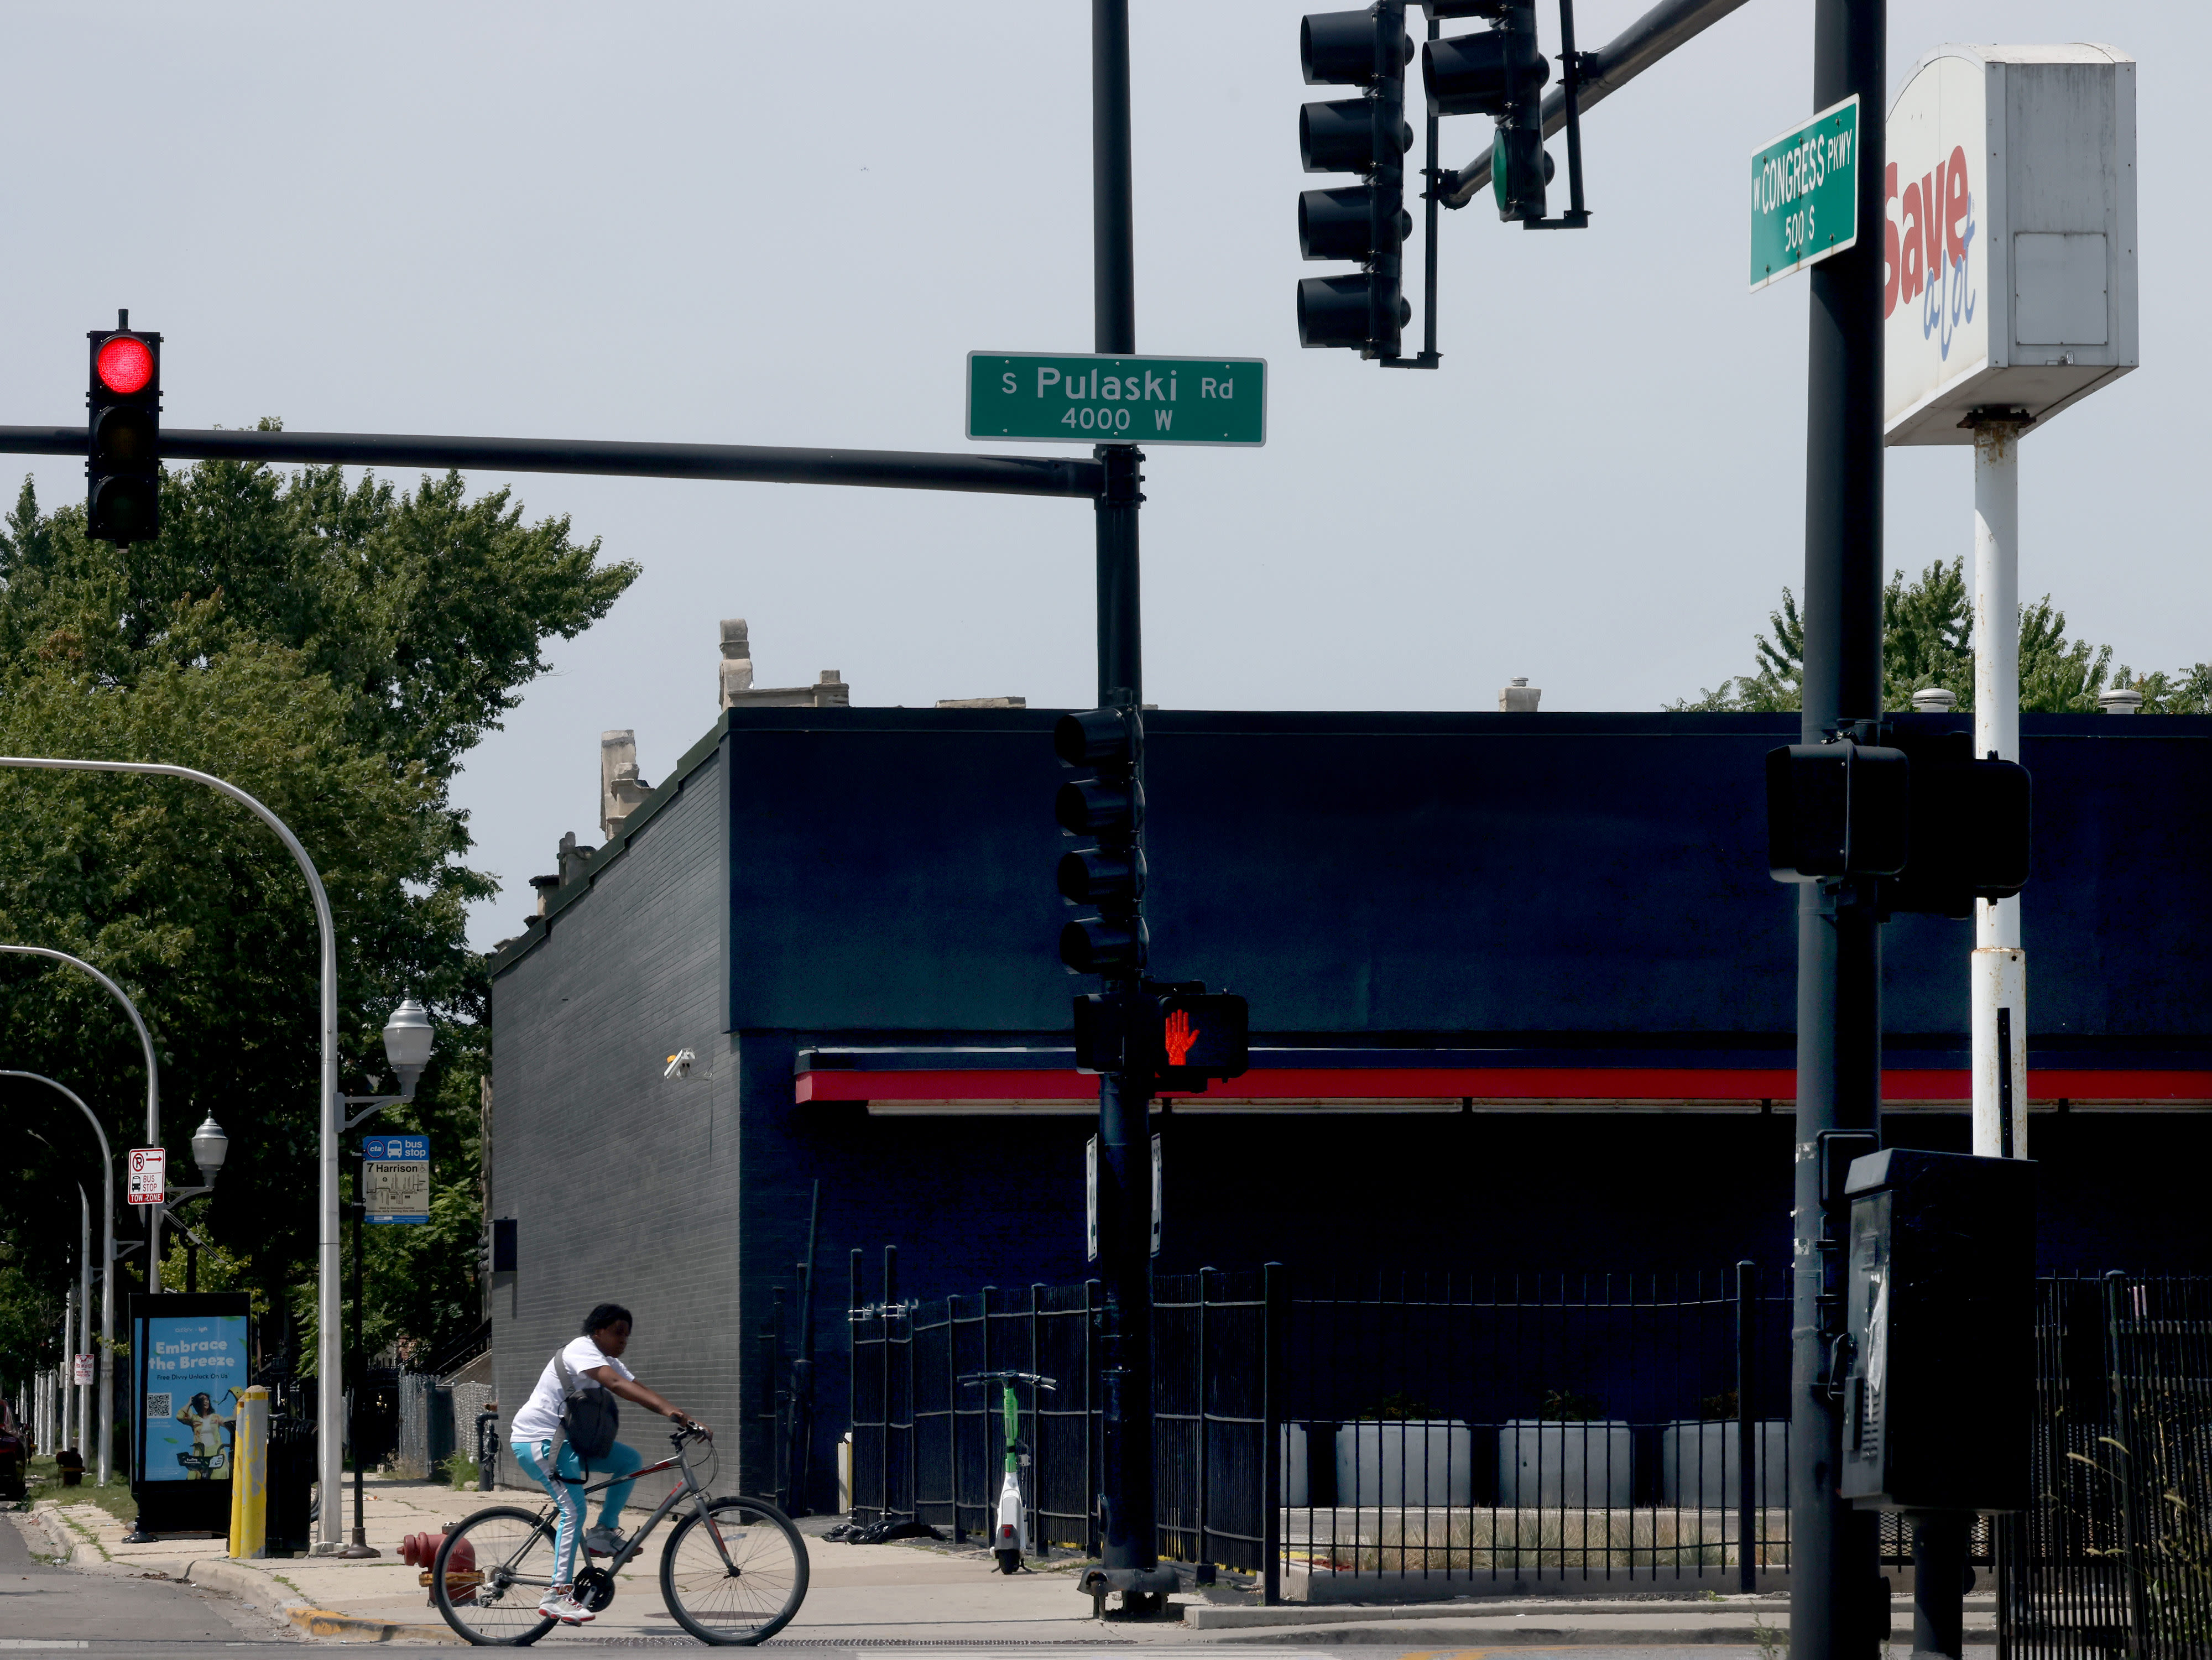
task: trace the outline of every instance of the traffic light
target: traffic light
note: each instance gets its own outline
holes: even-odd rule
[[[1134,709],[1108,708],[1064,714],[1054,727],[1054,749],[1064,766],[1089,775],[1062,783],[1055,798],[1055,816],[1064,832],[1082,844],[1060,860],[1056,879],[1062,897],[1073,906],[1097,913],[1072,920],[1061,930],[1059,954],[1070,971],[1118,977],[1141,975],[1146,939],[1141,915],[1144,866],[1140,844],[1144,800],[1136,772],[1141,718]]]
[[[1297,319],[1302,346],[1357,348],[1366,357],[1396,358],[1411,310],[1401,292],[1401,252],[1412,222],[1403,206],[1403,157],[1413,137],[1403,118],[1405,70],[1413,50],[1404,27],[1404,0],[1380,0],[1368,9],[1308,15],[1301,22],[1301,56],[1306,83],[1352,85],[1364,89],[1360,98],[1304,105],[1299,116],[1301,163],[1308,173],[1349,172],[1366,179],[1362,185],[1304,191],[1298,204],[1300,252],[1309,260],[1349,259],[1364,268],[1358,275],[1304,278],[1297,285]]]
[[[1083,1071],[1106,1073],[1138,1068],[1152,1075],[1158,1089],[1200,1091],[1211,1080],[1240,1076],[1249,1066],[1249,1006],[1243,997],[1225,992],[1210,992],[1200,983],[1166,983],[1147,980],[1135,994],[1091,994],[1074,999],[1073,1025],[1077,1066]]]
[[[159,435],[161,335],[130,331],[127,311],[119,313],[116,330],[89,331],[90,359],[88,431],[88,535],[120,546],[150,540],[159,532]]]
[[[1540,222],[1546,214],[1546,187],[1553,169],[1543,146],[1540,99],[1550,68],[1539,46],[1534,0],[1429,0],[1424,9],[1431,19],[1483,18],[1492,21],[1491,29],[1472,35],[1426,41],[1422,49],[1422,71],[1429,112],[1433,115],[1486,114],[1498,122],[1492,152],[1492,185],[1501,220]]]
[[[1911,769],[1905,752],[1893,748],[1864,745],[1845,739],[1830,744],[1787,745],[1770,751],[1765,759],[1770,874],[1778,881],[1799,882],[1893,873],[1905,867],[1909,853]]]
[[[1971,918],[1974,901],[2014,897],[2022,889],[2030,873],[2032,833],[2032,781],[2026,769],[2014,762],[1976,757],[1968,733],[1898,733],[1890,739],[1910,757],[1912,781],[1910,817],[1911,855],[1899,876],[1882,885],[1882,908],[1892,914],[1929,914],[1955,918]]]

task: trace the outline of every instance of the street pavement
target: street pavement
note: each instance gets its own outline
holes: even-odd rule
[[[0,1651],[106,1646],[143,1654],[167,1644],[195,1653],[240,1643],[297,1645],[309,1640],[238,1598],[169,1579],[80,1572],[39,1558],[54,1554],[51,1542],[16,1524],[29,1519],[18,1511],[0,1520]]]
[[[866,1547],[824,1541],[828,1518],[807,1522],[811,1588],[799,1615],[772,1646],[853,1659],[890,1647],[993,1660],[1030,1651],[1054,1657],[1144,1651],[1145,1660],[1169,1660],[1229,1649],[1257,1660],[1475,1660],[1493,1653],[1518,1660],[1553,1653],[1583,1660],[1778,1660],[1787,1652],[1787,1602],[1781,1597],[1626,1601],[1492,1598],[1416,1606],[1262,1608],[1250,1594],[1186,1591],[1171,1621],[1097,1622],[1075,1584],[1076,1562],[1049,1559],[1018,1576],[1002,1576],[988,1552],[913,1542]],[[92,1505],[46,1505],[0,1522],[0,1650],[110,1650],[153,1660],[240,1646],[310,1645],[318,1651],[458,1644],[428,1602],[416,1571],[398,1560],[399,1541],[493,1503],[526,1501],[527,1494],[458,1493],[436,1483],[381,1479],[366,1483],[365,1532],[383,1555],[361,1561],[307,1557],[251,1563],[228,1562],[220,1541],[174,1540],[125,1546],[123,1523]],[[540,1647],[696,1648],[660,1604],[657,1537],[619,1580],[617,1598],[592,1625],[550,1633]],[[1970,1608],[1970,1660],[1993,1660],[1986,1608]],[[1898,1605],[1898,1653],[1910,1649],[1910,1611]],[[66,1546],[71,1566],[37,1562]]]

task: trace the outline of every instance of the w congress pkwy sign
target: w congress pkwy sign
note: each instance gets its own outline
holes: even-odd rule
[[[1752,159],[1750,286],[1753,291],[1854,246],[1857,239],[1857,180],[1859,99],[1856,94],[1820,112],[1757,151]]]
[[[1042,355],[973,352],[969,355],[967,436],[973,441],[1008,440],[1102,443],[1259,446],[1265,442],[1266,361],[1181,357]]]

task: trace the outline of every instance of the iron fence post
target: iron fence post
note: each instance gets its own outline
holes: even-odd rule
[[[1196,1364],[1197,1463],[1195,1493],[1195,1562],[1194,1566],[1194,1584],[1215,1584],[1215,1569],[1209,1534],[1211,1428],[1206,1407],[1208,1370],[1207,1339],[1208,1335],[1207,1307],[1216,1270],[1202,1266],[1197,1276],[1196,1311]]]
[[[2125,1653],[2133,1660],[2149,1652],[2150,1635],[2141,1553],[2135,1468],[2134,1427],[2124,1376],[2124,1361],[2120,1331],[2126,1275],[2116,1269],[2103,1276],[2104,1306],[2112,1433],[2109,1440],[2116,1453],[2117,1512],[2120,1524],[2123,1583],[2130,1633]]]
[[[884,1310],[884,1340],[881,1365],[883,1410],[884,1426],[879,1476],[881,1493],[880,1520],[890,1516],[891,1371],[891,1324],[896,1301],[896,1246],[886,1244],[883,1255]]]
[[[1755,1336],[1757,1270],[1754,1262],[1746,1260],[1736,1264],[1736,1317],[1737,1443],[1739,1459],[1737,1504],[1741,1590],[1747,1595],[1755,1591],[1759,1541],[1754,1540],[1753,1525],[1757,1499],[1762,1498],[1756,1465],[1757,1421],[1754,1416],[1753,1396],[1756,1358]]]
[[[1085,1280],[1083,1385],[1085,1437],[1085,1472],[1086,1511],[1085,1549],[1086,1556],[1095,1558],[1100,1555],[1099,1504],[1101,1497],[1101,1471],[1096,1385],[1097,1356],[1093,1344],[1097,1325],[1099,1280],[1093,1279]]]
[[[1264,1604],[1274,1607],[1281,1602],[1283,1463],[1285,1441],[1283,1358],[1288,1310],[1287,1275],[1282,1263],[1270,1262],[1263,1266],[1262,1363],[1262,1586]]]
[[[1042,1517],[1044,1473],[1047,1468],[1044,1431],[1045,1422],[1041,1385],[1031,1384],[1030,1515],[1037,1520],[1031,1542],[1035,1554],[1042,1559],[1049,1555],[1048,1533]],[[1040,1302],[1043,1287],[1040,1282],[1032,1282],[1030,1288],[1030,1372],[1042,1377],[1040,1330]]]

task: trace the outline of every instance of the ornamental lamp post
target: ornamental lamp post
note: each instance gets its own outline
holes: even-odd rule
[[[339,1109],[362,1107],[360,1113],[343,1119],[343,1129],[349,1132],[387,1106],[411,1103],[434,1049],[434,1030],[423,1006],[410,996],[404,998],[388,1018],[381,1034],[387,1059],[401,1090],[398,1095],[338,1096]],[[353,1445],[354,1520],[349,1541],[333,1549],[318,1546],[319,1553],[349,1559],[374,1558],[381,1554],[366,1541],[363,1486],[365,1461],[357,1432],[357,1406],[366,1379],[366,1357],[362,1333],[363,1315],[362,1225],[367,1213],[365,1159],[357,1162],[356,1192],[351,1208],[355,1222],[352,1266],[352,1343],[355,1373],[348,1412],[348,1436]]]

